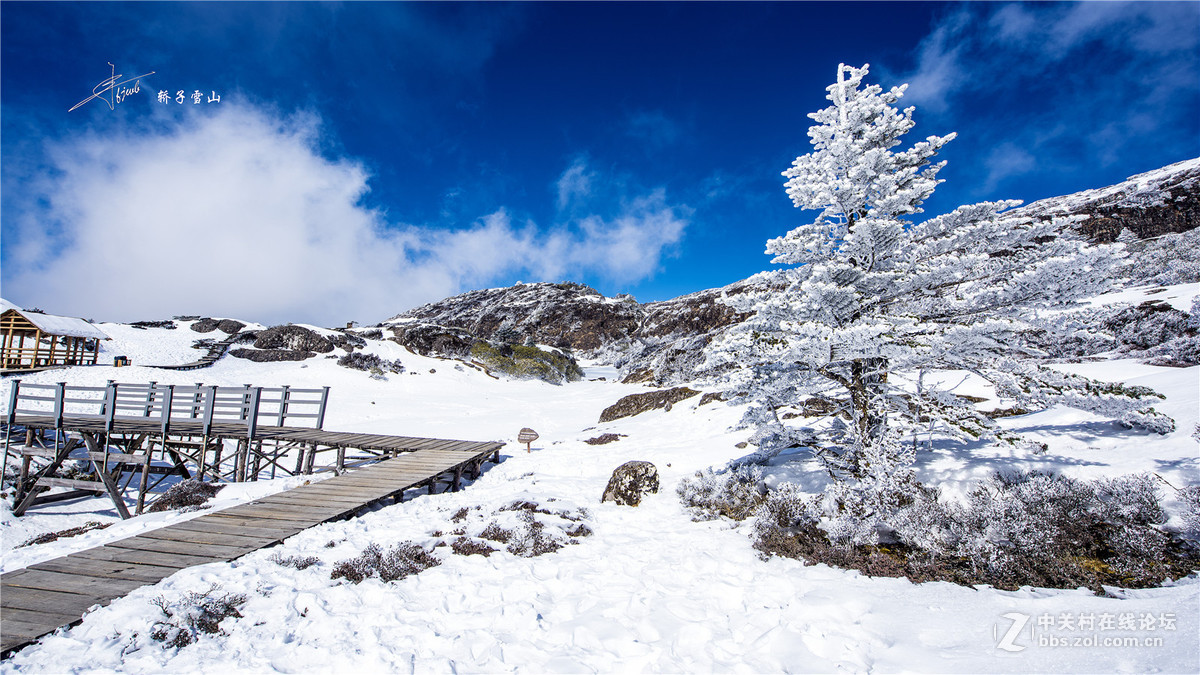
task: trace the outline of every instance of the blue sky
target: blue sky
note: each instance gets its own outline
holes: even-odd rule
[[[524,281],[577,281],[647,302],[727,284],[769,267],[764,242],[816,216],[791,207],[779,173],[808,148],[806,114],[820,108],[838,63],[871,64],[869,81],[887,86],[911,83],[905,103],[917,106],[915,137],[959,132],[944,152],[944,183],[926,206],[930,215],[985,198],[1031,200],[1119,182],[1130,175],[1200,155],[1200,3],[963,4],[923,3],[5,3],[0,4],[0,257],[4,297],[46,311],[111,320],[152,319],[183,313],[326,324],[375,321],[460,291]],[[68,113],[112,72],[129,78],[152,71],[119,103],[94,100]]]

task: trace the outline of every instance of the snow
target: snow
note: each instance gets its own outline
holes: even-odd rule
[[[48,635],[0,664],[0,672],[710,672],[852,671],[991,672],[1195,672],[1200,664],[1200,585],[1195,575],[1165,587],[1099,597],[1085,590],[967,588],[946,583],[918,584],[777,558],[764,560],[752,549],[748,523],[694,522],[673,493],[681,478],[747,454],[735,446],[750,433],[730,431],[744,411],[718,402],[698,407],[698,396],[673,407],[599,425],[600,411],[643,386],[619,384],[612,366],[586,362],[586,380],[562,386],[495,379],[451,361],[415,356],[391,342],[371,340],[367,351],[402,360],[407,372],[379,381],[320,356],[302,362],[256,363],[227,356],[209,369],[186,372],[102,365],[26,376],[22,381],[101,386],[105,381],[315,387],[331,385],[326,429],[509,442],[502,460],[461,492],[419,497],[306,530],[277,546],[228,563],[192,567],[92,611],[78,626]],[[972,479],[1008,465],[1051,469],[1084,477],[1154,470],[1175,486],[1198,483],[1200,465],[1191,431],[1197,423],[1200,368],[1159,368],[1125,360],[1061,365],[1065,371],[1152,387],[1168,397],[1158,409],[1175,417],[1178,430],[1164,437],[1125,429],[1081,411],[1057,408],[1001,422],[1050,445],[1050,452],[1037,456],[939,440],[921,458],[921,478],[940,481],[951,495]],[[552,553],[527,559],[501,550],[487,557],[452,555],[448,546],[432,549],[443,564],[395,582],[332,580],[332,568],[375,542],[386,549],[408,539],[429,547],[514,515],[499,509],[520,499],[550,511],[586,513],[583,522],[595,533]],[[4,572],[205,513],[151,514],[120,522],[107,499],[88,499],[33,509],[19,519],[0,509]],[[215,588],[214,594],[243,593],[247,603],[214,634],[183,648],[165,648],[148,638],[154,622],[164,617],[155,602]],[[136,329],[105,323],[113,344],[139,364],[193,361],[195,334],[182,321],[176,330]],[[636,508],[599,503],[612,469],[635,458],[656,464],[663,488]],[[1154,628],[1102,631],[1040,629],[1039,618],[1150,615]],[[308,477],[229,485],[210,503],[215,510],[292,486]],[[1161,645],[1141,648],[1038,646],[1047,637],[1161,639]],[[13,548],[37,533],[64,530],[91,520],[114,523],[108,528],[43,545]],[[272,562],[275,553],[321,559],[303,571]],[[1015,617],[1029,617],[1011,652],[999,647]],[[541,434],[530,454],[515,439],[522,426]],[[607,432],[625,435],[617,442],[595,447],[583,441]],[[794,479],[816,481],[801,461],[786,465]],[[961,374],[940,373],[946,383],[959,382]],[[461,523],[451,519],[462,507],[470,511]],[[538,515],[551,530],[557,517]]]
[[[17,311],[25,318],[39,328],[42,332],[52,335],[104,339],[109,338],[106,334],[87,321],[79,318],[60,316],[27,311],[0,297],[0,313],[13,309]]]

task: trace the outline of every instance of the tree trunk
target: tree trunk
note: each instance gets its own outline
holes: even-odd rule
[[[855,424],[863,445],[874,445],[882,441],[887,429],[886,389],[888,364],[887,359],[878,357],[855,360],[851,362],[850,394]]]

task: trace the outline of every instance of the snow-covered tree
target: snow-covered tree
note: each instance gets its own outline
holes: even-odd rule
[[[759,427],[755,438],[765,456],[796,443],[814,448],[836,475],[861,477],[881,446],[897,447],[897,440],[919,432],[948,434],[961,439],[991,438],[1010,443],[1024,442],[1002,431],[971,402],[925,376],[931,371],[965,371],[992,383],[997,395],[1028,411],[1062,403],[1165,433],[1174,422],[1149,408],[1160,396],[1146,389],[1097,382],[1036,365],[1017,339],[1018,332],[1043,325],[1046,313],[1102,291],[1121,256],[1122,246],[1092,246],[1072,234],[1068,223],[1005,215],[1018,201],[984,202],[921,221],[913,219],[936,187],[942,163],[930,161],[954,135],[932,136],[901,150],[901,138],[914,127],[913,108],[896,109],[907,84],[885,92],[877,85],[862,86],[869,69],[839,65],[836,82],[828,88],[829,107],[809,115],[816,123],[807,131],[814,151],[799,157],[785,173],[787,193],[798,208],[820,211],[815,220],[766,243],[774,263],[791,266],[759,275],[765,289],[725,299],[731,306],[755,315],[714,342],[707,355],[709,366],[724,374],[724,388],[753,403],[744,421]],[[799,406],[806,417],[824,416],[813,428],[798,430],[782,424],[776,412],[783,405]]]

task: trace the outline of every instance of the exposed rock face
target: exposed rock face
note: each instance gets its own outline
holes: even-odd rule
[[[466,358],[477,341],[504,343],[534,342],[572,350],[615,363],[622,370],[625,380],[668,384],[692,379],[703,360],[703,349],[720,330],[746,318],[720,302],[721,295],[741,293],[751,284],[741,281],[726,288],[707,290],[666,301],[639,304],[631,297],[606,298],[595,290],[580,284],[523,284],[508,288],[474,291],[411,310],[386,322],[398,342],[419,354]]]
[[[1037,201],[1017,209],[1013,213],[1044,217],[1086,214],[1087,218],[1080,225],[1081,232],[1091,240],[1100,243],[1113,242],[1125,228],[1141,239],[1188,231],[1200,227],[1200,159],[1193,159],[1134,176],[1117,185]]]
[[[334,345],[331,341],[311,330],[300,326],[292,325],[280,325],[258,332],[254,347],[260,349],[268,349],[285,350],[299,352],[310,352],[327,353],[333,351]]]
[[[657,469],[652,463],[644,461],[629,461],[615,469],[607,485],[602,498],[602,502],[612,501],[619,505],[638,506],[645,495],[659,492],[659,481]]]
[[[469,356],[472,346],[476,340],[470,333],[462,329],[426,323],[406,323],[392,327],[393,341],[422,356],[442,356],[452,358],[465,358]]]
[[[258,362],[299,361],[315,356],[315,352],[299,350],[271,349],[248,349],[242,348],[229,351],[232,356]]]
[[[593,350],[625,336],[636,327],[641,318],[640,308],[635,301],[608,299],[590,287],[572,283],[538,283],[519,285],[507,288],[473,291],[420,307],[393,318],[385,323],[396,323],[406,318],[465,331],[476,339],[491,340],[501,331],[514,331],[524,338],[531,338],[538,343],[575,350]]]
[[[700,392],[684,387],[678,387],[669,390],[649,392],[629,395],[619,399],[617,403],[607,408],[601,413],[599,421],[603,423],[626,417],[634,416],[653,409],[669,409],[674,403],[698,395]]]
[[[205,318],[199,320],[192,324],[191,329],[196,332],[206,333],[218,330],[231,335],[236,333],[246,326],[245,324],[231,319],[223,319],[219,320],[211,318]]]

